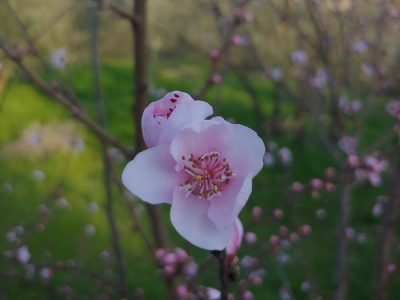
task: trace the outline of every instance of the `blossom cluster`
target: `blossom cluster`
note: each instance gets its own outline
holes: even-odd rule
[[[149,149],[138,154],[126,167],[122,175],[123,183],[134,195],[151,204],[171,203],[171,221],[178,233],[191,243],[201,248],[209,250],[222,250],[228,245],[237,227],[237,217],[251,194],[253,177],[262,169],[265,150],[264,143],[253,130],[238,124],[232,124],[220,117],[205,120],[214,112],[208,103],[194,99],[188,94],[178,91],[165,94],[162,99],[152,103],[145,109],[142,119],[142,130],[144,139]],[[234,250],[236,242],[231,246]]]

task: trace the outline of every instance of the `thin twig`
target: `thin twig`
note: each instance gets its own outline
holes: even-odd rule
[[[124,18],[134,23],[139,23],[143,20],[141,18],[134,14],[130,13],[125,10],[124,10],[117,5],[108,1],[102,0],[93,0],[100,4],[107,8],[108,8],[122,18]]]
[[[102,143],[102,155],[104,167],[104,183],[106,194],[106,212],[108,221],[111,231],[113,249],[114,249],[116,256],[117,269],[121,286],[121,298],[127,298],[127,290],[125,277],[125,273],[119,237],[113,213],[113,201],[111,187],[111,180],[110,176],[112,168],[111,167],[111,162],[107,154],[107,147],[106,143]],[[94,81],[97,112],[99,125],[104,129],[106,124],[106,119],[102,95],[100,77],[100,65],[98,49],[98,18],[97,9],[91,9],[90,13],[91,21],[91,46]]]
[[[229,272],[228,268],[228,264],[226,252],[226,249],[225,249],[221,251],[211,251],[212,254],[218,259],[219,265],[219,271],[221,286],[221,300],[227,300],[228,298],[228,291],[229,281],[228,272]]]
[[[110,144],[117,148],[128,158],[132,158],[133,154],[125,147],[119,143],[116,139],[112,137],[102,128],[93,121],[77,106],[67,98],[60,93],[57,89],[49,85],[45,82],[27,67],[18,56],[14,55],[14,53],[6,44],[4,40],[0,38],[0,47],[4,52],[8,58],[15,62],[18,66],[24,73],[30,81],[34,84],[41,90],[53,99],[62,105],[71,112],[73,116],[87,126],[102,142]]]

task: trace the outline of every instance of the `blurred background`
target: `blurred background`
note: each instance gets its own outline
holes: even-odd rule
[[[237,299],[319,299],[400,299],[400,245],[397,217],[400,205],[400,175],[398,143],[400,124],[400,2],[396,0],[259,0],[250,1],[217,0],[118,0],[100,1],[0,0],[0,175],[0,299],[216,299],[209,288],[219,289],[218,262],[206,251],[190,245],[177,234],[169,219],[169,205],[150,208],[123,188],[120,182],[122,170],[135,153],[144,149],[141,144],[140,115],[144,107],[171,91],[179,90],[212,104],[215,115],[254,129],[266,144],[265,167],[254,179],[252,196],[239,216],[245,228],[244,240],[237,254],[240,272],[228,290]],[[163,251],[154,253],[160,247],[176,256],[168,262]],[[175,248],[183,248],[188,257]]]

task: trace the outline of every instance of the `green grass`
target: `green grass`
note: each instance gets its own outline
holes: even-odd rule
[[[20,79],[11,89],[0,115],[0,185],[12,183],[13,193],[0,192],[0,236],[4,237],[10,229],[21,224],[25,230],[21,238],[21,245],[28,244],[33,261],[55,263],[72,259],[78,265],[101,275],[110,268],[115,276],[114,260],[103,262],[98,255],[104,250],[111,250],[111,239],[105,211],[100,145],[85,127],[70,119],[69,112]],[[293,150],[294,164],[289,168],[278,166],[264,170],[254,179],[254,190],[247,205],[240,216],[244,224],[249,224],[252,206],[259,205],[266,213],[280,207],[286,214],[282,220],[268,219],[249,228],[259,236],[257,245],[242,245],[238,256],[251,255],[262,259],[267,273],[262,286],[250,288],[257,299],[279,299],[278,291],[284,281],[290,282],[295,299],[310,299],[300,288],[302,280],[311,280],[316,294],[325,295],[334,285],[334,273],[336,238],[335,231],[338,208],[338,193],[323,193],[318,200],[306,194],[293,200],[287,199],[286,192],[293,181],[305,182],[316,177],[321,177],[324,169],[330,166],[338,167],[312,129],[306,135],[301,146],[296,144],[295,130],[272,137],[262,136],[265,142],[275,140],[280,147],[287,146]],[[371,299],[378,238],[376,230],[382,221],[372,216],[371,211],[377,196],[388,192],[385,187],[372,189],[367,183],[355,188],[352,201],[353,208],[351,227],[367,235],[367,243],[362,245],[350,240],[349,253],[350,267],[348,299]],[[147,299],[165,299],[166,290],[156,272],[151,258],[138,234],[131,230],[131,218],[122,197],[113,189],[114,213],[120,234],[129,287],[132,291],[139,287],[144,287]],[[128,146],[133,146],[135,131],[132,118],[132,68],[131,63],[122,61],[102,64],[102,84],[107,116],[107,130]],[[221,86],[212,88],[204,99],[217,108],[220,115],[255,129],[254,109],[253,102],[234,75],[229,73]],[[207,70],[187,62],[178,65],[151,66],[150,71],[151,82],[169,91],[180,90],[193,94],[200,86]],[[292,262],[284,267],[276,263],[275,255],[259,250],[266,247],[270,236],[279,232],[279,226],[284,225],[293,230],[304,223],[313,227],[313,235],[303,238],[286,251],[291,256]],[[85,143],[84,151],[78,152],[68,145],[54,149],[31,150],[23,139],[25,129],[40,126],[53,131],[54,139],[61,140],[65,134],[73,140],[79,136]],[[70,83],[90,115],[95,118],[94,95],[91,70],[87,67],[69,69]],[[79,275],[72,275],[68,272],[56,272],[50,283],[60,287],[64,281],[78,294],[99,295],[106,287]],[[61,296],[55,298],[38,287],[21,284],[0,277],[0,287],[9,299],[65,299]],[[389,118],[382,119],[383,113],[368,117],[364,134],[361,138],[361,147],[365,148],[394,124]],[[260,76],[250,79],[260,96],[262,112],[266,120],[270,119],[273,107],[273,87]],[[199,283],[218,288],[216,266],[212,265],[200,275]],[[183,248],[186,244],[174,230],[168,219],[169,209],[165,204],[163,208],[172,244]],[[293,123],[294,105],[285,100],[281,107],[286,123]],[[189,246],[190,252],[200,263],[207,258],[208,252]],[[53,211],[51,215],[43,222],[37,208],[44,203]],[[31,174],[33,170],[42,170],[47,177],[41,182],[33,181]],[[13,250],[18,247],[0,238],[0,252]],[[57,207],[56,200],[64,196],[70,204],[70,209],[64,210]],[[89,202],[98,202],[100,211],[92,215],[87,212]],[[95,225],[96,235],[89,237],[84,234],[84,227],[89,224]],[[319,221],[314,214],[319,207],[327,210],[327,218]],[[397,299],[400,288],[393,283],[390,299]],[[146,214],[141,214],[140,219],[146,231],[150,231]],[[115,162],[116,169],[120,175],[127,161]],[[39,223],[45,226],[44,232],[36,230]],[[0,257],[0,271],[7,266]],[[394,276],[393,282],[400,281],[399,275]],[[140,200],[134,200],[134,205],[142,205]],[[383,105],[376,103],[377,107],[382,109]]]

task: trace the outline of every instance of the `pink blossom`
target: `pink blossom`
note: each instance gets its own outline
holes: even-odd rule
[[[69,204],[67,200],[64,198],[59,198],[57,201],[57,206],[62,209],[64,209],[68,208]]]
[[[179,261],[184,261],[188,256],[187,252],[183,249],[179,248],[176,248],[175,251],[176,256]]]
[[[308,56],[306,52],[301,50],[296,50],[298,51],[293,52],[291,56],[292,62],[301,66],[304,66],[308,61]]]
[[[213,288],[207,287],[206,290],[206,295],[209,297],[206,299],[213,300],[220,300],[221,296],[221,295],[220,291]]]
[[[215,59],[219,57],[219,50],[215,49],[212,49],[209,53],[209,55],[211,59]]]
[[[279,243],[280,239],[278,236],[274,235],[273,234],[270,238],[270,242],[272,246],[276,247]]]
[[[283,165],[287,166],[291,165],[292,161],[292,154],[289,148],[285,147],[283,148],[282,148],[278,151],[278,155]]]
[[[305,235],[308,235],[312,233],[312,228],[308,225],[304,225],[300,228],[300,232]]]
[[[283,225],[279,227],[279,231],[282,236],[286,236],[289,232],[289,230],[285,225],[284,227]]]
[[[383,211],[383,207],[381,203],[377,203],[377,205],[376,203],[372,210],[373,215],[376,217],[378,217],[382,215]]]
[[[243,226],[239,219],[240,218],[236,218],[234,224],[234,230],[232,235],[226,247],[226,251],[229,259],[232,262],[242,242],[243,236]]]
[[[263,161],[266,167],[270,167],[274,165],[275,161],[275,159],[272,153],[268,152],[267,152],[264,154]]]
[[[144,111],[141,121],[144,141],[149,148],[164,144],[169,144],[180,128],[192,121],[199,120],[203,120],[213,113],[212,107],[204,101],[195,101],[186,93],[175,91],[166,94],[164,97],[157,101],[150,104]]]
[[[280,81],[283,77],[283,70],[280,68],[276,68],[272,69],[269,73],[269,76],[275,81]]]
[[[233,294],[229,293],[228,296],[228,300],[235,300],[235,296]]]
[[[252,188],[252,179],[261,169],[263,165],[262,160],[265,150],[264,144],[254,131],[244,126],[230,123],[219,117],[210,120],[194,121],[185,126],[177,132],[170,145],[162,144],[139,153],[126,167],[122,176],[123,183],[131,192],[145,201],[152,204],[167,203],[172,204],[171,211],[171,221],[176,230],[187,240],[198,247],[210,250],[222,250],[228,243],[233,233],[235,219],[249,198]]]
[[[218,84],[222,82],[222,77],[218,74],[216,74],[211,77],[211,82],[214,84]]]
[[[323,209],[319,209],[316,211],[316,215],[318,219],[325,219],[326,217],[326,211]]]
[[[361,53],[362,53],[368,50],[368,44],[364,41],[359,41],[354,44],[352,48],[354,52]]]
[[[338,143],[340,149],[348,155],[351,155],[356,153],[357,140],[354,138],[347,136],[345,136],[341,138]]]
[[[323,68],[322,67],[318,69],[314,78],[310,81],[311,86],[317,89],[321,89],[322,88],[327,84],[328,80],[328,75],[327,71]]]
[[[299,193],[300,192],[303,190],[303,185],[299,182],[294,182],[292,185],[292,190]]]
[[[95,234],[96,230],[94,226],[92,225],[87,225],[86,227],[85,225],[84,231],[85,235],[89,236],[93,236]]]
[[[303,281],[301,285],[301,290],[305,292],[306,292],[310,291],[311,287],[311,284],[307,281]]]
[[[180,285],[179,287],[178,285],[177,291],[177,295],[181,298],[187,299],[185,298],[189,297],[190,293],[189,289],[187,285]]]
[[[275,209],[273,212],[274,217],[278,219],[282,219],[284,215],[283,211],[280,209]]]
[[[369,63],[363,63],[362,65],[362,69],[365,74],[370,77],[372,77],[375,73],[375,68]]]
[[[347,227],[345,230],[345,235],[348,237],[346,238],[353,239],[356,237],[356,233],[354,229],[350,227]]]
[[[322,180],[317,178],[313,179],[312,179],[310,183],[312,189],[317,189],[315,190],[322,189],[324,186],[324,184]]]
[[[231,44],[234,45],[239,45],[243,44],[244,40],[242,36],[238,35],[235,35],[231,37]]]
[[[289,236],[289,240],[292,242],[295,242],[299,240],[299,238],[298,234],[293,232],[293,234],[292,232]]]
[[[400,101],[394,101],[387,104],[386,109],[390,115],[400,120]]]
[[[252,300],[254,298],[252,292],[248,290],[246,290],[243,294],[243,299],[246,300]]]
[[[257,235],[252,232],[247,232],[246,234],[245,232],[244,239],[245,241],[250,244],[253,244],[257,242]]]
[[[49,280],[51,277],[53,273],[52,269],[45,267],[47,268],[42,268],[40,272],[40,277],[44,280]]]
[[[335,191],[336,188],[334,184],[330,182],[325,182],[325,189],[329,192],[331,192]]]
[[[157,249],[155,253],[155,257],[160,261],[161,260],[163,256],[165,256],[167,252],[166,251],[165,249],[159,248],[161,249]]]
[[[27,246],[22,246],[16,250],[16,257],[17,261],[21,263],[21,264],[25,264],[30,260],[31,256],[30,252],[29,251]]]
[[[259,206],[255,206],[254,208],[253,206],[252,212],[252,216],[254,220],[259,220],[261,218],[262,214],[262,210]]]
[[[335,178],[337,173],[336,174],[336,170],[332,167],[327,167],[329,168],[325,169],[325,174],[327,178],[327,179],[331,180]]]
[[[388,267],[388,271],[391,273],[392,273],[396,272],[397,268],[398,267],[394,264],[390,264]]]
[[[167,253],[167,254],[163,256],[161,260],[163,264],[167,265],[171,264],[175,264],[177,261],[177,255],[174,253]]]
[[[359,157],[356,155],[350,155],[349,157],[348,155],[347,161],[348,165],[352,168],[355,168],[359,166],[360,162]]]
[[[54,50],[50,57],[50,62],[54,69],[64,69],[68,61],[67,56],[67,51],[63,48],[59,48],[55,50]]]
[[[173,276],[176,272],[176,266],[174,265],[165,265],[163,269],[165,275],[168,276]]]

